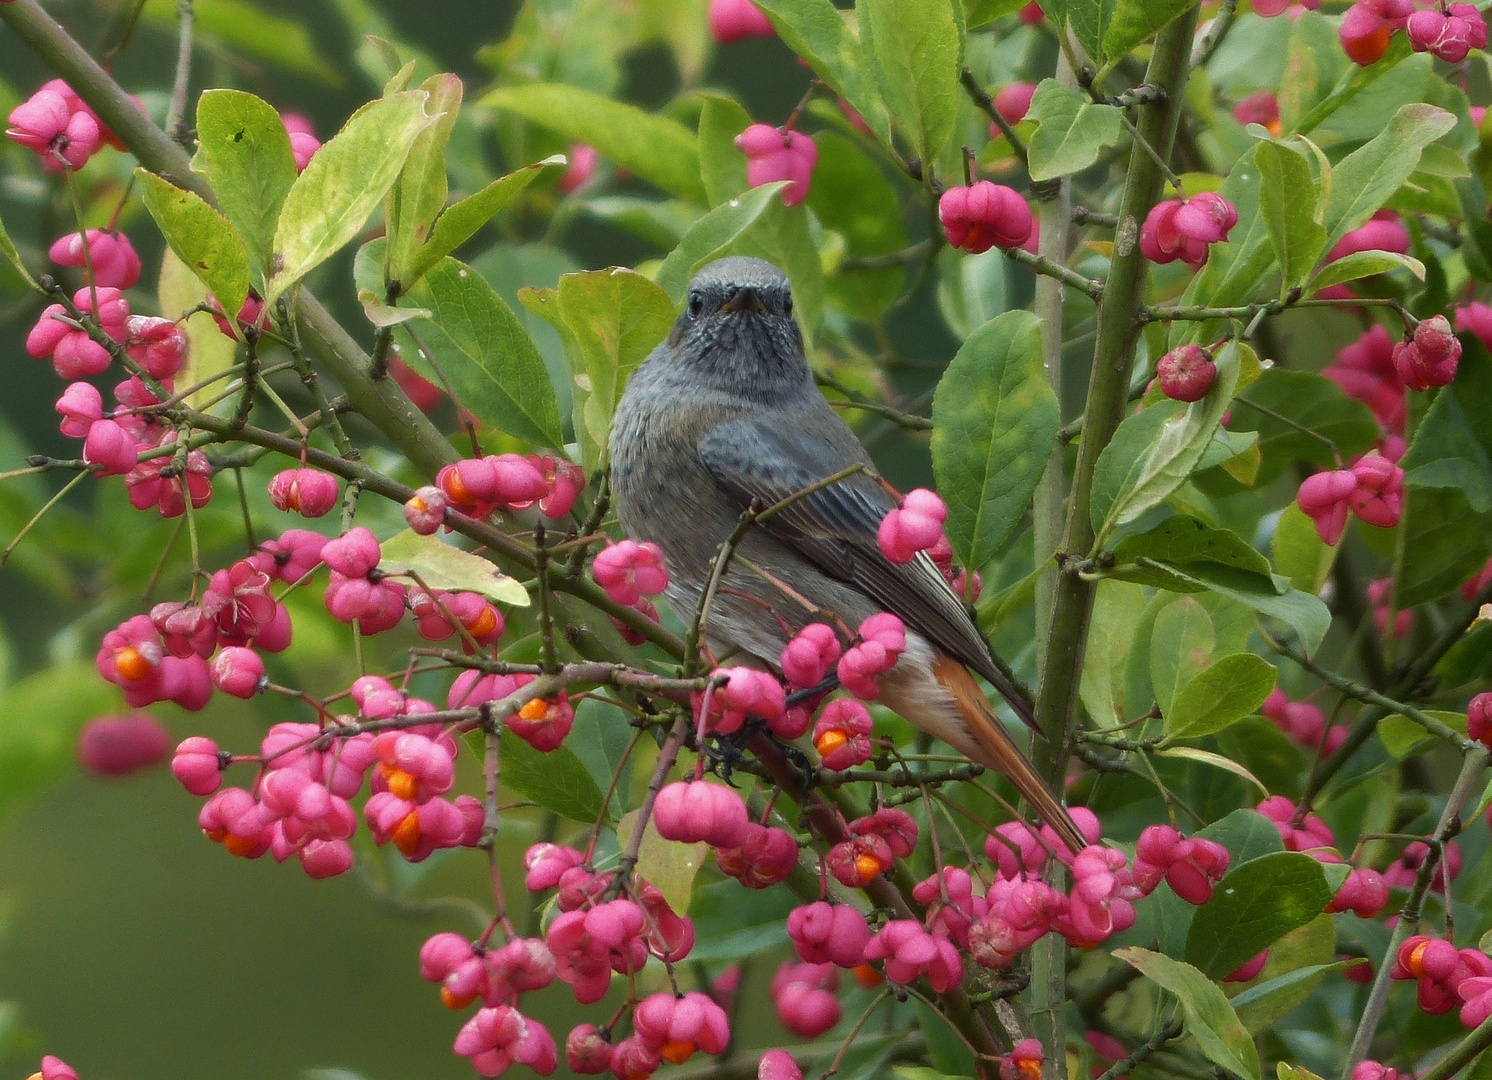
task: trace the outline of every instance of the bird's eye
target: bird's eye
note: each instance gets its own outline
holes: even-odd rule
[[[785,315],[791,315],[794,309],[794,305],[792,296],[789,292],[785,297],[783,304],[783,310]]]
[[[702,312],[704,304],[702,294],[696,290],[691,290],[688,296],[687,309],[688,315],[692,318],[697,318]]]

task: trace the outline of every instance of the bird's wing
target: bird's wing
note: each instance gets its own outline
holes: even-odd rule
[[[883,517],[895,504],[879,483],[861,472],[798,499],[757,526],[816,565],[827,576],[855,587],[904,620],[910,627],[991,681],[1027,723],[1032,723],[1027,703],[995,664],[960,600],[924,552],[905,565],[892,563],[880,552],[876,536]],[[744,418],[715,425],[699,443],[700,460],[717,485],[744,509],[755,501],[764,509],[801,492],[820,480],[866,459],[861,454],[807,433],[804,425],[764,423]]]

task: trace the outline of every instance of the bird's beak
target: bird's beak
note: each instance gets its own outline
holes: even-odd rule
[[[726,303],[720,309],[727,312],[753,311],[763,313],[767,310],[759,292],[755,287],[743,286],[736,291]]]

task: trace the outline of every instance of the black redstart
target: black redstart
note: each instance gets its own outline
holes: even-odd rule
[[[856,464],[872,465],[866,450],[817,389],[792,312],[790,283],[776,267],[759,259],[732,257],[713,262],[694,277],[685,311],[667,338],[634,372],[616,411],[609,442],[612,490],[621,521],[630,536],[660,544],[670,573],[669,599],[684,618],[694,611],[721,544],[732,534],[748,506],[768,507]],[[781,651],[793,633],[829,612],[851,628],[878,611],[891,611],[905,622],[908,648],[881,678],[882,700],[899,715],[972,759],[1006,776],[1076,854],[1087,843],[1063,807],[1005,731],[969,671],[985,677],[1030,724],[1029,708],[996,664],[959,599],[924,552],[908,564],[892,564],[878,549],[877,528],[895,501],[873,476],[858,472],[800,499],[744,534],[707,614],[704,637],[717,656],[738,649],[776,671]]]

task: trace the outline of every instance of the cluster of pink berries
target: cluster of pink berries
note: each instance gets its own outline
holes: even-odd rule
[[[1460,1018],[1465,1027],[1475,1028],[1492,1015],[1492,957],[1475,948],[1458,949],[1448,940],[1414,934],[1404,941],[1394,959],[1390,977],[1397,980],[1415,980],[1417,984],[1417,1004],[1425,1014],[1438,1015],[1449,1011],[1461,1003]]]
[[[1461,63],[1472,49],[1485,49],[1487,42],[1487,28],[1482,14],[1470,3],[1437,3],[1426,9],[1416,10],[1413,0],[1356,0],[1343,16],[1338,35],[1345,52],[1357,64],[1367,66],[1379,60],[1386,53],[1392,34],[1400,30],[1406,31],[1414,52],[1427,52],[1449,63]]]
[[[43,167],[50,170],[79,169],[105,144],[120,146],[118,141],[97,116],[72,90],[63,80],[55,79],[46,83],[29,98],[9,113],[6,135],[16,143],[36,152]]]
[[[568,515],[585,483],[584,471],[570,462],[547,456],[506,453],[462,460],[440,469],[434,485],[444,496],[450,508],[478,520],[485,519],[495,511],[522,511],[537,505],[541,513],[554,520]]]
[[[1159,202],[1151,209],[1141,228],[1140,247],[1144,257],[1160,265],[1180,259],[1196,269],[1206,264],[1211,244],[1224,242],[1238,219],[1237,209],[1225,198],[1214,192],[1202,192],[1187,199],[1170,199]]]
[[[613,601],[622,606],[634,608],[653,621],[658,621],[658,614],[650,599],[666,591],[669,580],[663,552],[657,544],[649,541],[639,542],[628,539],[607,546],[595,556],[592,566],[593,577]],[[630,643],[640,645],[642,638],[634,631],[614,619],[614,624]]]
[[[1303,513],[1312,518],[1320,539],[1329,546],[1340,542],[1350,512],[1368,524],[1388,529],[1397,524],[1402,513],[1404,472],[1400,466],[1375,451],[1358,458],[1348,469],[1323,471],[1312,475],[1301,483],[1297,496],[1297,503]]]
[[[211,797],[198,816],[203,833],[238,857],[257,858],[268,852],[281,862],[295,854],[310,877],[319,878],[346,872],[354,860],[348,841],[356,829],[356,814],[350,805],[371,775],[371,794],[362,811],[376,844],[392,843],[410,862],[421,861],[437,849],[478,844],[485,826],[485,811],[473,796],[444,797],[453,784],[457,743],[441,724],[413,721],[402,728],[373,734],[359,729],[286,722],[274,725],[262,740],[259,756],[236,757],[220,752],[213,741],[201,736],[185,739],[177,748],[171,770],[191,793]],[[405,694],[380,677],[367,675],[354,682],[350,692],[363,720],[375,722],[432,713],[434,706]],[[260,768],[252,789],[220,788],[222,772],[230,763],[252,763]]]

